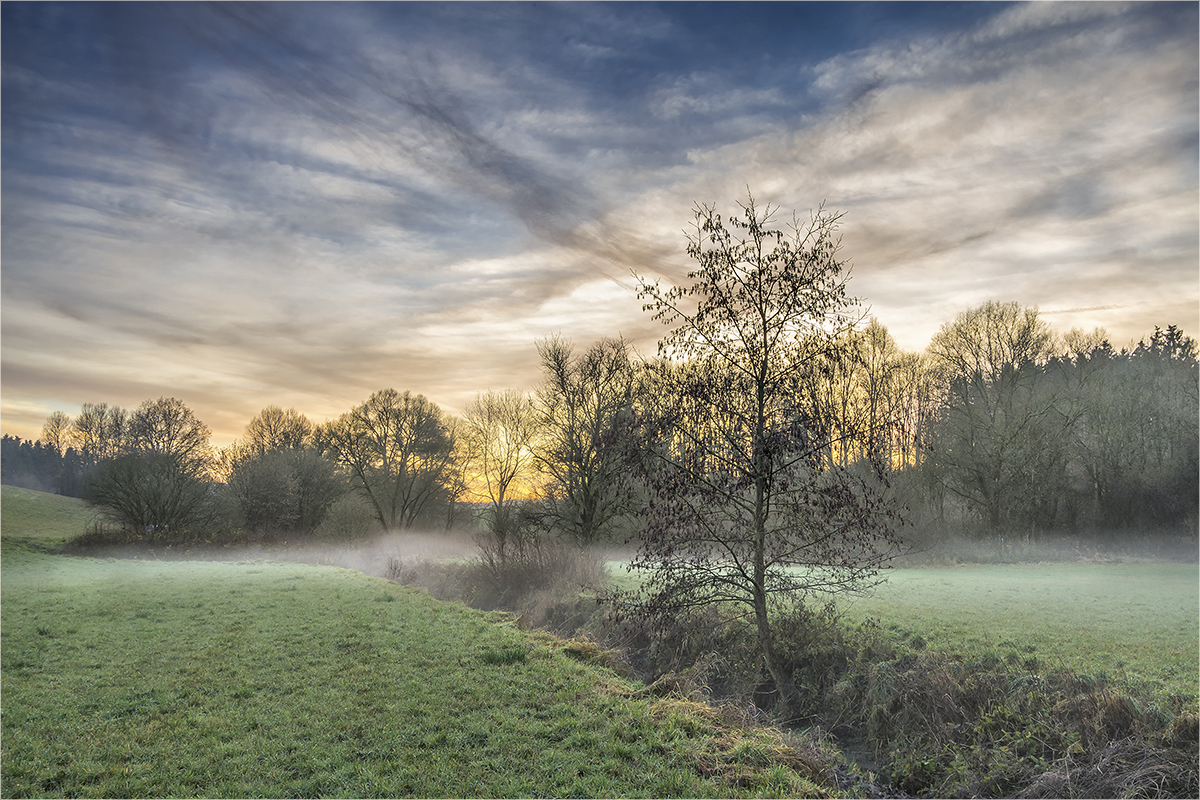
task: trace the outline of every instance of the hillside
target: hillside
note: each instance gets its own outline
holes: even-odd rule
[[[83,534],[96,513],[84,502],[79,499],[6,485],[0,487],[0,533],[7,542],[32,546],[36,549],[52,549],[69,539]]]

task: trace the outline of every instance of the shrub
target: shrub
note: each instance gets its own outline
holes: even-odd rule
[[[938,796],[1197,796],[1197,717],[1188,710],[1173,717],[1159,709],[1152,700],[1067,670],[1045,670],[1038,659],[1005,659],[990,651],[951,653],[932,649],[919,637],[906,638],[871,623],[848,628],[829,607],[798,607],[775,617],[780,657],[792,672],[803,718],[784,721],[832,731],[845,745],[873,750],[880,779],[900,792]],[[608,622],[602,641],[624,646],[625,657],[647,684],[644,694],[722,701],[737,707],[779,708],[747,627],[727,609],[710,607],[651,626],[643,620]]]
[[[315,533],[318,538],[328,541],[350,541],[362,539],[382,531],[381,526],[370,503],[358,493],[351,492],[341,496],[331,504],[321,522],[317,527]]]
[[[1036,664],[1011,664],[986,652],[972,656],[912,649],[898,640],[889,639],[877,626],[864,625],[849,635],[858,650],[821,705],[821,718],[834,722],[842,738],[870,746],[880,762],[879,776],[904,792],[942,796],[1196,796],[1196,743],[1187,739],[1188,722],[1168,722],[1153,704],[1104,683],[1066,670],[1039,672]],[[1112,773],[1104,781],[1095,780],[1099,773]]]
[[[799,696],[799,708],[814,711],[839,677],[846,672],[853,656],[853,650],[845,637],[845,629],[833,603],[829,602],[821,606],[800,603],[776,615],[772,623],[776,631],[777,646],[786,669],[790,671],[794,685]]]
[[[765,709],[773,707],[778,699],[773,684],[765,674],[753,631],[733,606],[715,604],[694,609],[685,614],[653,618],[608,616],[600,626],[601,640],[622,647],[635,671],[659,693],[670,691],[692,698],[704,698]]]
[[[508,548],[503,560],[485,547],[477,558],[461,561],[417,562],[396,558],[389,558],[387,576],[391,580],[424,588],[440,599],[460,601],[479,609],[507,611],[517,614],[517,625],[522,628],[540,628],[562,635],[572,635],[592,622],[599,612],[595,594],[608,578],[603,562],[599,556],[573,545],[541,541],[535,547],[528,543],[520,549]]]
[[[465,599],[478,608],[526,611],[549,593],[564,599],[577,597],[582,591],[599,589],[607,579],[602,562],[580,548],[541,540],[525,540],[519,548],[510,547],[503,559],[496,557],[496,552],[483,545],[479,559],[464,565],[464,577],[470,586]]]
[[[145,541],[166,543],[188,541],[201,535],[205,526],[216,521],[221,510],[211,486],[200,478],[194,466],[184,459],[166,453],[144,452],[122,456],[103,462],[90,474],[85,484],[84,500],[99,507],[128,533]]]
[[[237,504],[243,525],[247,531],[260,538],[291,532],[309,534],[318,529],[332,506],[345,491],[344,483],[335,475],[336,465],[312,450],[278,450],[269,451],[239,463],[231,474],[228,487]]]

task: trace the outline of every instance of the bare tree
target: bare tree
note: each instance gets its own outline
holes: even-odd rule
[[[243,440],[246,446],[253,452],[260,455],[267,452],[281,450],[299,450],[311,444],[315,426],[305,416],[292,408],[284,410],[277,406],[272,405],[266,407],[247,424]]]
[[[844,466],[865,459],[885,464],[894,470],[917,463],[920,457],[918,448],[923,441],[935,394],[930,391],[931,377],[921,354],[902,352],[884,326],[872,317],[865,327],[849,331],[815,363],[805,387],[807,403],[819,408],[836,425],[838,445],[828,454],[833,463]]]
[[[861,447],[857,454],[892,467],[895,463],[896,435],[901,421],[897,399],[896,377],[899,371],[901,356],[895,342],[884,326],[872,317],[866,327],[854,334],[856,371],[855,380],[856,429],[860,432]]]
[[[897,358],[894,373],[898,422],[896,459],[899,466],[905,468],[919,466],[925,455],[942,396],[929,358],[926,354],[905,352]]]
[[[276,405],[266,407],[248,423],[242,437],[219,451],[215,459],[214,472],[227,480],[247,462],[263,458],[272,453],[298,452],[313,445],[316,427],[303,415],[291,407],[285,411]]]
[[[72,420],[65,412],[55,411],[48,417],[43,426],[40,439],[43,445],[61,456],[71,444]]]
[[[627,503],[620,478],[624,467],[616,438],[622,416],[631,412],[638,372],[630,357],[630,348],[623,339],[607,339],[596,343],[577,356],[571,344],[555,336],[538,343],[544,379],[536,394],[543,435],[536,450],[539,468],[549,477],[547,492],[550,510],[560,528],[584,545],[603,537],[616,519],[627,511]]]
[[[130,415],[127,428],[127,444],[132,451],[144,453],[157,453],[167,455],[177,459],[188,468],[198,470],[207,468],[211,456],[210,443],[211,430],[179,399],[172,397],[163,397],[154,401],[146,400]]]
[[[1046,367],[1055,353],[1056,343],[1049,327],[1039,316],[1036,308],[1022,308],[1016,303],[989,302],[959,314],[954,321],[943,325],[927,348],[942,377],[945,402],[933,453],[933,468],[941,474],[944,487],[978,511],[990,530],[1025,529],[1041,515],[1037,503],[1054,499],[1064,478],[1072,428],[1080,410],[1061,392],[1062,384],[1049,380]]]
[[[499,560],[504,561],[507,556],[507,549],[516,532],[512,510],[512,491],[526,474],[533,461],[533,447],[540,426],[529,395],[513,390],[479,393],[464,412],[466,434],[474,460],[474,469],[491,506],[491,527]]]
[[[444,528],[449,533],[458,522],[461,501],[470,494],[470,471],[474,462],[473,443],[468,435],[464,434],[465,425],[461,419],[449,415],[446,419],[447,432],[455,446],[443,483],[445,506]]]
[[[802,602],[810,593],[852,591],[877,582],[878,571],[898,549],[892,515],[870,477],[828,465],[824,455],[834,443],[835,426],[800,400],[805,374],[856,322],[836,233],[840,216],[818,210],[805,225],[794,220],[789,233],[771,227],[772,212],[748,197],[740,216],[724,221],[712,206],[697,206],[687,251],[699,266],[688,275],[690,283],[665,290],[638,277],[647,309],[673,330],[660,342],[656,410],[646,417],[654,428],[642,446],[642,472],[649,494],[643,543],[630,565],[650,575],[632,609],[643,614],[678,614],[699,606],[728,602],[744,610],[784,711],[794,711],[794,687],[776,652],[770,614],[774,604]]]
[[[350,471],[371,503],[381,524],[388,528],[410,528],[442,488],[448,476],[455,451],[452,430],[440,408],[423,396],[387,389],[373,394],[362,404],[319,429],[316,436],[318,448],[331,454]]]
[[[86,464],[94,464],[106,459],[114,458],[124,449],[129,417],[127,410],[117,406],[110,406],[106,403],[85,403],[73,423],[72,436]]]

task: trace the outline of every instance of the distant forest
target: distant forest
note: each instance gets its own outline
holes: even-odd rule
[[[881,465],[893,501],[920,532],[950,530],[983,537],[1016,533],[1030,539],[1067,532],[1197,530],[1199,470],[1197,342],[1172,325],[1129,349],[1114,350],[1102,331],[1055,334],[1034,308],[988,302],[944,324],[923,353],[901,352],[885,328],[874,319],[849,331],[806,366],[794,402],[810,425],[819,420],[830,444],[820,456],[828,466]],[[76,419],[56,411],[37,442],[4,435],[0,466],[3,483],[88,499],[113,508],[103,491],[124,478],[117,466],[157,454],[172,457],[182,479],[206,488],[196,498],[227,492],[234,521],[221,523],[244,531],[317,527],[342,495],[353,494],[381,527],[454,527],[464,501],[485,501],[497,516],[537,509],[582,541],[624,538],[636,527],[638,495],[620,482],[621,437],[645,436],[664,370],[686,370],[689,365],[660,358],[639,360],[622,340],[603,340],[580,352],[556,338],[538,343],[545,381],[536,391],[481,394],[461,420],[448,416],[422,396],[385,390],[336,420],[317,426],[295,411],[269,407],[251,422],[243,439],[220,451],[209,446],[209,430],[174,397],[147,402],[134,411],[90,402]],[[151,530],[168,525],[146,510],[126,519]],[[674,413],[672,425],[687,425],[687,414]]]

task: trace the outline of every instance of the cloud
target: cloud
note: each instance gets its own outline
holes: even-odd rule
[[[854,259],[855,286],[906,348],[921,349],[939,322],[967,305],[995,298],[1042,306],[1064,294],[1098,310],[1091,318],[1127,336],[1142,328],[1153,297],[1180,296],[1185,327],[1195,327],[1197,247],[1195,41],[1182,37],[1149,42],[1144,25],[1098,9],[1066,21],[1100,18],[1094,26],[1072,32],[1067,48],[1058,38],[1027,37],[1038,26],[1065,24],[1059,16],[1030,13],[1011,23],[988,25],[984,36],[962,35],[944,41],[920,40],[841,55],[818,67],[818,86],[845,101],[841,109],[783,137],[771,134],[706,153],[702,173],[689,181],[693,192],[732,198],[744,182],[760,189],[764,199],[800,209],[824,199],[846,212],[844,251]],[[979,39],[988,42],[989,77],[981,81],[973,59]],[[852,88],[870,79],[877,86],[851,103]]]
[[[6,4],[4,34],[4,242],[3,310],[5,425],[31,403],[136,402],[163,394],[181,394],[227,440],[266,403],[296,407],[317,418],[342,412],[385,385],[424,393],[454,411],[480,389],[533,385],[538,376],[534,340],[555,332],[582,341],[623,333],[650,352],[661,330],[640,311],[629,272],[679,281],[688,266],[682,233],[696,201],[730,207],[746,190],[801,216],[821,202],[846,211],[844,251],[855,267],[852,285],[905,348],[922,349],[937,326],[969,305],[995,298],[1055,309],[1054,323],[1108,327],[1116,343],[1163,323],[1197,327],[1196,53],[1194,6],[1056,4],[1006,7],[977,25],[890,36],[816,62],[797,55],[804,48],[762,50],[762,26],[696,33],[686,15],[670,6],[455,4],[272,5],[95,4],[68,15]],[[717,54],[700,46],[727,33],[746,49]]]

